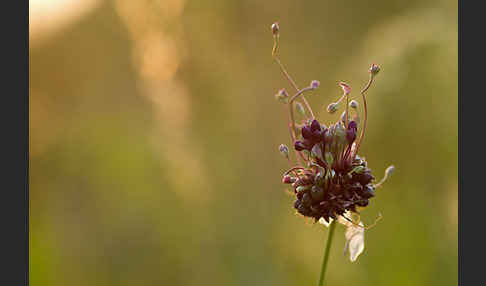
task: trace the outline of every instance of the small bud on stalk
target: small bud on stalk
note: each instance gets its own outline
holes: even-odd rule
[[[280,101],[280,102],[287,103],[288,101],[288,95],[285,89],[283,88],[284,89],[280,89],[276,95],[275,94],[276,99]]]
[[[378,65],[374,64],[372,64],[369,70],[369,71],[373,76],[377,75],[380,70],[380,67]]]
[[[355,100],[351,100],[349,103],[349,107],[354,108],[352,109],[357,109],[358,107],[358,102]]]
[[[279,146],[279,150],[281,153],[285,158],[289,159],[289,151],[288,147],[284,144],[282,144]]]
[[[338,109],[338,104],[336,103],[332,103],[328,105],[327,110],[328,112],[332,114],[333,113],[335,113]]]
[[[349,85],[344,82],[340,82],[339,84],[341,87],[344,93],[344,95],[348,95],[350,93],[351,89]]]
[[[319,87],[320,83],[319,81],[315,80],[314,79],[311,83],[311,85],[310,85],[312,89],[317,89]]]
[[[274,22],[271,26],[272,33],[275,37],[276,36],[279,34],[279,27],[278,22]]]
[[[297,180],[289,175],[285,175],[282,180],[283,183],[286,184],[290,184],[295,182]]]

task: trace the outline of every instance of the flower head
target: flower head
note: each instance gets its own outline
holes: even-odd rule
[[[377,184],[366,160],[358,155],[359,147],[364,138],[368,111],[364,94],[369,88],[380,68],[374,64],[369,69],[370,78],[364,89],[361,91],[364,115],[362,123],[358,114],[358,103],[355,99],[349,102],[351,87],[345,82],[338,83],[343,91],[341,98],[327,106],[327,111],[332,114],[336,112],[341,101],[346,98],[345,109],[340,118],[327,126],[317,120],[303,94],[307,91],[315,89],[319,86],[319,81],[315,80],[307,87],[299,90],[279,61],[277,61],[287,78],[296,90],[296,94],[292,96],[284,95],[284,90],[279,91],[280,97],[285,98],[285,103],[289,105],[290,130],[293,146],[297,154],[298,163],[283,175],[282,181],[286,184],[291,184],[295,198],[293,206],[297,213],[326,225],[334,219],[346,226],[346,249],[349,253],[351,261],[355,261],[364,249],[364,232],[367,228],[359,218],[360,211],[369,205],[371,199],[375,197],[375,189],[380,186],[394,170],[393,166],[389,167],[385,173],[385,177]],[[312,118],[306,119],[297,129],[293,112],[295,103],[298,108],[303,109],[298,100],[302,99]],[[288,149],[282,152],[288,155]],[[305,117],[307,113],[301,113]],[[354,118],[350,113],[354,113]]]

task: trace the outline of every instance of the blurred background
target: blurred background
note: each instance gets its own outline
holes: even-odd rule
[[[280,58],[301,88],[317,78],[322,86],[307,97],[319,119],[327,124],[338,119],[340,111],[331,117],[324,108],[341,95],[340,80],[352,85],[354,98],[367,81],[369,65],[376,62],[382,69],[368,95],[368,128],[360,153],[364,155],[378,180],[387,166],[395,164],[395,172],[361,215],[369,225],[381,211],[383,218],[376,227],[366,232],[365,250],[354,264],[344,255],[344,227],[337,228],[326,279],[329,285],[457,285],[457,154],[457,50],[457,0],[408,1],[390,0],[375,1],[325,0],[314,1],[138,0],[30,0],[30,285],[315,285],[318,280],[327,229],[297,216],[280,177],[289,165],[277,150],[280,143],[290,144],[284,106],[273,98],[279,88],[291,89],[271,57],[272,41],[270,25],[278,20],[281,31]]]

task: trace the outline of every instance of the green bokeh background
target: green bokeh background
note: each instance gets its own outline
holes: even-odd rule
[[[322,86],[307,97],[320,121],[333,122],[339,115],[327,115],[325,107],[340,96],[339,80],[349,83],[355,95],[366,82],[369,64],[378,63],[382,69],[368,95],[368,129],[361,150],[379,180],[388,165],[395,164],[395,174],[378,192],[361,217],[370,224],[380,212],[384,216],[377,226],[366,233],[365,250],[354,264],[343,255],[344,227],[337,228],[326,279],[327,285],[457,285],[457,106],[457,1],[334,1],[276,1],[178,0],[164,1],[132,0],[133,7],[121,1],[101,1],[95,8],[43,40],[30,39],[30,284],[36,285],[317,285],[327,229],[297,216],[280,177],[289,165],[278,152],[279,143],[290,144],[284,108],[273,96],[282,87],[292,90],[271,58],[272,38],[269,25],[278,19],[281,30],[281,59],[301,88],[317,78]],[[145,54],[145,64],[141,64],[139,54]]]

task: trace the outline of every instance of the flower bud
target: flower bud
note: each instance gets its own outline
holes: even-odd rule
[[[396,168],[392,165],[388,167],[385,171],[385,176],[388,177],[394,172],[394,168]]]
[[[282,180],[283,183],[286,184],[290,184],[295,182],[297,180],[289,175],[285,175]]]
[[[358,102],[355,100],[351,100],[349,103],[349,107],[354,108],[352,109],[357,109],[358,105]]]
[[[301,151],[307,148],[306,147],[303,143],[304,142],[298,141],[297,140],[294,144],[294,147],[296,151]]]
[[[276,36],[279,34],[279,27],[278,22],[274,22],[271,26],[272,33],[275,37]]]
[[[298,111],[301,115],[305,116],[305,111],[301,103],[299,102],[296,103],[296,107],[297,113]]]
[[[382,185],[388,178],[393,172],[394,170],[394,166],[392,165],[390,166],[385,170],[385,174],[383,178],[379,183],[374,186],[374,187],[378,187]]]
[[[349,85],[344,82],[340,82],[339,84],[343,90],[344,94],[347,95],[350,93],[351,89]]]
[[[338,108],[338,103],[332,103],[328,105],[327,110],[330,114],[331,112],[331,114],[336,112]]]
[[[288,101],[288,95],[285,89],[283,88],[282,90],[281,88],[275,96],[276,99],[284,103],[287,103]]]
[[[312,134],[311,127],[307,125],[306,125],[302,127],[302,136],[304,139],[308,139],[308,140],[312,139]]]
[[[313,80],[310,85],[311,88],[313,89],[317,89],[319,87],[320,83],[319,81],[315,80]]]
[[[279,147],[279,151],[280,151],[282,155],[288,159],[289,157],[289,151],[288,147],[284,144],[281,144]]]
[[[372,64],[369,70],[369,71],[373,76],[377,75],[380,70],[380,67],[378,65],[374,64]]]
[[[321,129],[321,127],[319,123],[316,119],[314,119],[311,124],[311,131],[313,132],[322,130]]]

